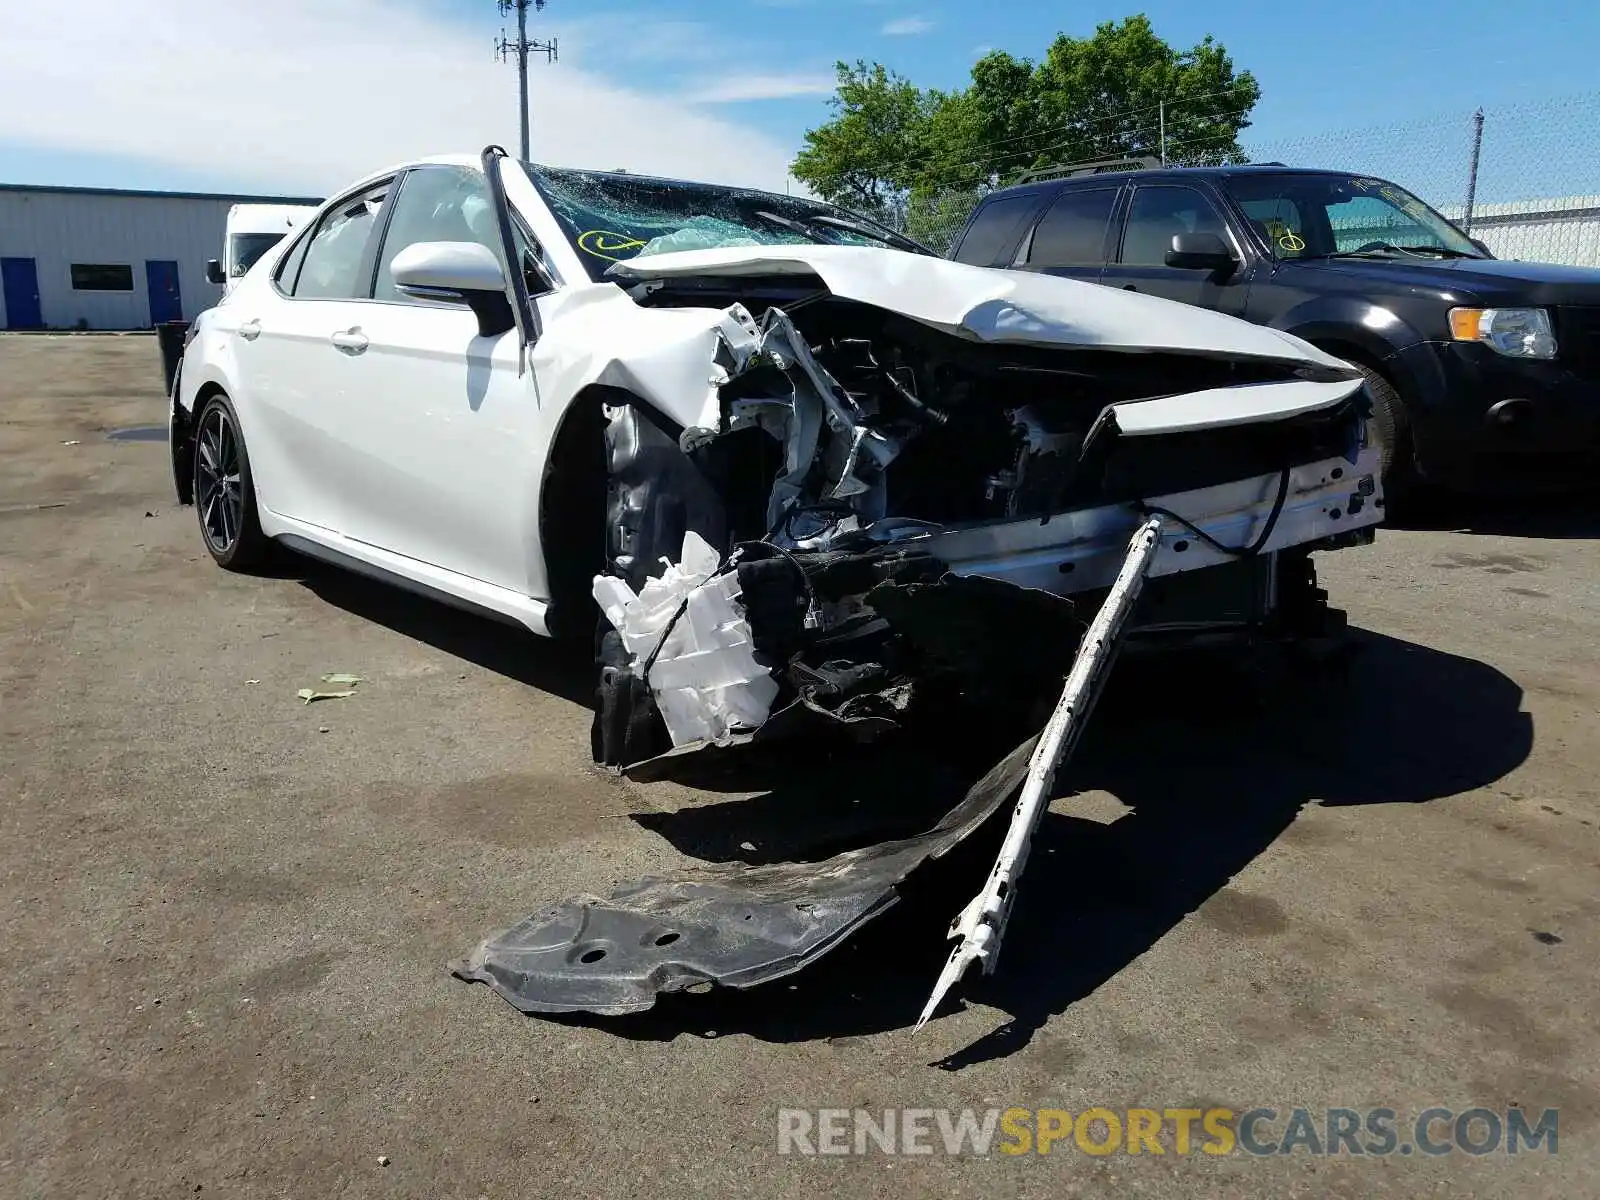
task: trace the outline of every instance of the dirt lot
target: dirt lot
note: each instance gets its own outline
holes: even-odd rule
[[[192,511],[174,505],[162,444],[108,441],[106,430],[166,420],[150,337],[0,337],[0,1196],[489,1196],[746,1195],[1286,1195],[1600,1195],[1600,793],[1600,517],[1553,508],[1454,514],[1465,529],[1385,531],[1375,547],[1325,558],[1323,576],[1360,631],[1351,671],[1263,706],[1202,670],[1120,681],[1042,829],[997,972],[915,1037],[908,1030],[943,958],[942,931],[983,867],[904,905],[814,970],[755,993],[682,997],[632,1021],[526,1019],[444,965],[545,902],[700,858],[769,860],[805,854],[842,822],[929,821],[927,791],[891,760],[776,771],[777,791],[730,775],[719,788],[615,781],[588,765],[585,668],[534,640],[330,571],[293,566],[268,579],[223,574],[202,553]],[[776,1153],[778,1108],[1257,1107],[1329,1107],[1421,1109],[1560,1107],[1559,1153],[1340,1158],[1087,1155],[1062,1142],[1050,1156],[810,1158]],[[294,691],[337,669],[365,678],[353,699],[301,706]]]

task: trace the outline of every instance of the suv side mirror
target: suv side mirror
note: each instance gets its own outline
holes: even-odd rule
[[[212,284],[221,285],[225,284],[225,277],[220,260],[210,259],[205,262],[205,278]]]
[[[1492,259],[1494,256],[1487,244],[1481,239],[1474,237],[1468,239],[1474,247],[1484,255]]]
[[[1222,273],[1230,273],[1238,266],[1237,261],[1221,237],[1211,232],[1176,233],[1172,238],[1171,247],[1164,256],[1165,264],[1170,267],[1181,269],[1207,270]]]

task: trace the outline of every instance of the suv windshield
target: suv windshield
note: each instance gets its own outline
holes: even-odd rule
[[[1481,251],[1451,223],[1412,194],[1385,180],[1351,175],[1246,172],[1225,177],[1221,182],[1279,259],[1343,257],[1401,258],[1408,256],[1433,257],[1483,257]]]
[[[836,244],[890,247],[921,253],[932,253],[913,241],[868,220],[824,204],[759,191],[614,173],[552,168],[526,163],[522,166],[545,199],[594,280],[600,280],[613,263],[641,255],[698,249],[788,244]]]
[[[269,250],[280,242],[286,234],[282,233],[240,233],[233,235],[231,248],[232,252],[232,260],[229,267],[230,276],[236,278],[241,277]]]

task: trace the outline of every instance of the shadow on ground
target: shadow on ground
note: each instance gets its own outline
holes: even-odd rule
[[[1438,496],[1414,506],[1413,510],[1390,522],[1396,528],[1560,540],[1600,538],[1600,489],[1565,494],[1511,497],[1507,498]]]
[[[298,581],[325,602],[466,661],[586,707],[592,704],[595,679],[592,651],[589,645],[554,641],[534,635],[518,624],[455,608],[437,600],[403,590],[397,586],[299,556],[284,556],[275,573]]]
[[[1486,664],[1358,630],[1355,653],[1341,672],[1302,680],[1264,697],[1235,677],[1195,664],[1125,662],[1057,791],[1104,789],[1133,810],[1108,825],[1050,812],[1038,830],[996,976],[966,981],[962,993],[1010,1014],[1006,1025],[940,1065],[952,1069],[1018,1051],[1045,1022],[1113,977],[1271,845],[1306,804],[1365,805],[1429,802],[1491,783],[1525,761],[1534,733],[1517,684]],[[999,842],[1000,822],[994,822],[948,858],[911,876],[902,903],[818,963],[793,976],[749,991],[665,996],[652,1011],[627,1018],[563,1017],[643,1040],[737,1032],[777,1042],[858,1036],[911,1025],[945,960],[947,923],[978,888]],[[637,818],[689,855],[720,860],[770,861],[821,857],[835,850],[841,820],[859,843],[927,828],[961,791],[961,780],[902,749],[806,766],[798,757],[775,772],[785,782],[760,796]],[[875,825],[870,813],[893,813]]]

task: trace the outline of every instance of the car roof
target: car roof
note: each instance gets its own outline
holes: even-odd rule
[[[1011,195],[1028,193],[1066,186],[1080,186],[1107,179],[1140,181],[1213,179],[1258,174],[1285,174],[1346,177],[1357,173],[1326,168],[1294,167],[1273,163],[1212,167],[1161,167],[1057,177],[1016,184],[993,192],[984,198],[988,201]]]

